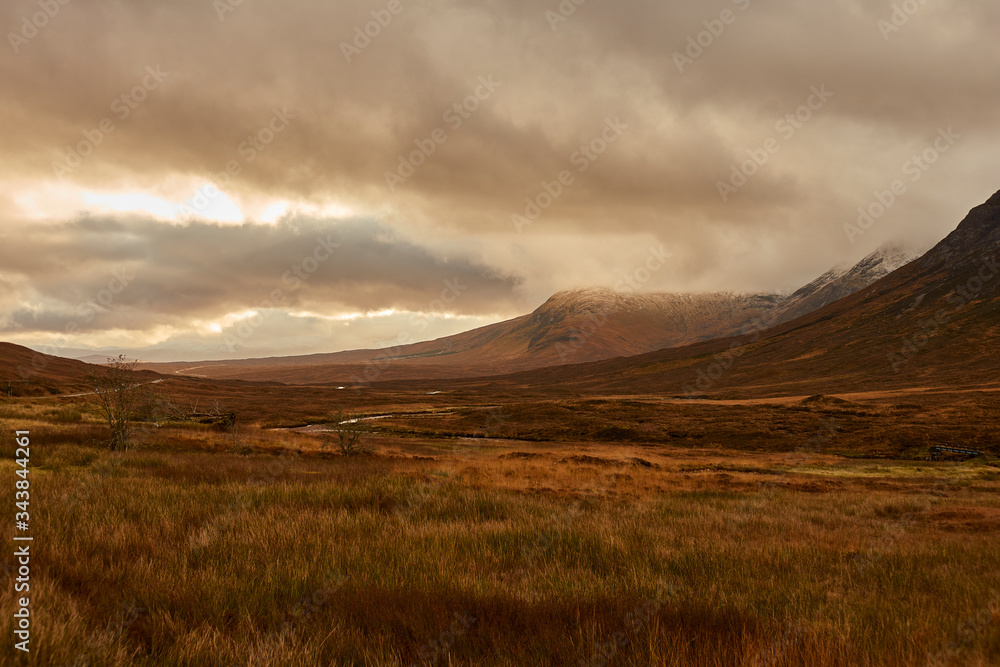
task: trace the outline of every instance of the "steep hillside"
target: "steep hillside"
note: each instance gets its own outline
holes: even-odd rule
[[[1000,356],[996,351],[1000,325],[1000,192],[984,204],[973,209],[955,231],[925,254],[864,289],[813,312],[760,333],[729,338],[622,359],[538,370],[492,381],[494,387],[540,385],[560,387],[565,393],[619,392],[687,396],[712,395],[731,397],[769,396],[938,386],[1000,389]]]

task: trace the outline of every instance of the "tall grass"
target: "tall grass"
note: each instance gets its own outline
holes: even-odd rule
[[[836,484],[818,492],[806,484],[833,478],[820,465],[760,487],[761,470],[783,471],[779,459],[756,458],[756,468],[723,452],[700,471],[671,461],[666,450],[654,458],[660,468],[576,463],[553,454],[545,464],[480,448],[471,458],[323,457],[312,438],[255,431],[256,454],[231,454],[224,435],[171,428],[153,436],[146,449],[121,455],[76,442],[73,425],[61,427],[71,442],[35,440],[40,454],[32,474],[32,603],[35,613],[31,665],[624,665],[917,665],[954,642],[956,664],[996,664],[1000,657],[997,596],[1000,586],[1000,506],[996,480],[981,478],[975,468],[929,466],[919,475],[898,473],[886,465],[877,477],[850,474],[854,463],[837,469]],[[985,608],[990,616],[970,634],[962,624]],[[4,610],[14,606],[12,584],[0,591]],[[10,457],[5,455],[3,479],[14,480]],[[606,461],[624,460],[622,450],[608,450]],[[8,614],[1,625],[8,638],[14,629]]]

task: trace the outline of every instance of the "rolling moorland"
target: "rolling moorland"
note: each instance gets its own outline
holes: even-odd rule
[[[929,252],[865,286],[787,321],[772,320],[680,347],[486,377],[392,376],[401,359],[343,368],[344,376],[298,377],[295,383],[139,371],[150,396],[132,450],[111,453],[87,380],[96,367],[0,344],[0,377],[16,380],[0,407],[4,431],[31,430],[34,637],[32,665],[990,665],[1000,663],[1000,378],[995,343],[1000,332],[1000,197],[998,192]],[[338,446],[344,433],[358,433],[367,451],[346,457]],[[937,445],[976,450],[983,456],[929,459]],[[5,437],[4,476],[14,480],[14,441]],[[225,413],[236,415],[235,426],[202,423]],[[349,381],[358,368],[376,369],[362,384]],[[12,584],[0,596],[13,608]],[[603,335],[598,326],[579,346]]]

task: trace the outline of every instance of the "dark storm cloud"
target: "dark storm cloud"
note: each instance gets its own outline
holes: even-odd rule
[[[486,218],[513,207],[542,180],[564,168],[571,152],[598,131],[606,117],[620,116],[632,126],[629,141],[593,167],[588,176],[586,205],[563,202],[563,217],[601,219],[621,205],[637,210],[619,221],[648,229],[658,209],[678,213],[690,206],[718,207],[713,185],[739,148],[719,125],[768,126],[798,104],[811,85],[825,84],[837,93],[823,140],[856,142],[859,150],[870,147],[862,128],[903,138],[923,136],[945,123],[970,132],[993,128],[1000,50],[991,32],[1000,12],[989,3],[925,3],[886,39],[877,22],[892,19],[892,3],[739,0],[720,4],[586,1],[560,23],[551,18],[570,2],[406,2],[374,38],[357,37],[357,31],[384,14],[387,2],[234,3],[228,11],[203,0],[158,4],[74,0],[14,54],[9,48],[0,60],[6,95],[0,118],[5,127],[7,165],[51,176],[53,159],[104,117],[115,121],[116,129],[72,177],[91,184],[106,178],[155,178],[178,171],[208,174],[221,170],[244,138],[265,125],[275,105],[297,110],[295,124],[243,178],[240,187],[306,197],[345,191],[369,202],[388,197],[384,174],[443,122],[444,112],[473,93],[479,76],[494,75],[504,85],[457,129],[405,187],[402,201],[420,200],[456,225],[476,224],[458,212],[473,208]],[[140,84],[149,65],[170,74],[124,121],[111,112],[113,102]],[[793,203],[804,194],[775,174],[761,174],[748,206]],[[735,18],[681,73],[674,60],[726,10]],[[38,5],[16,1],[0,8],[0,24],[16,28]],[[346,62],[344,43],[365,45]],[[722,122],[704,122],[707,112]],[[672,115],[669,127],[657,122]]]
[[[393,231],[371,220],[329,221],[298,217],[270,225],[221,225],[197,222],[179,225],[139,218],[119,219],[83,219],[70,224],[27,228],[0,245],[0,260],[9,291],[29,304],[10,310],[2,330],[64,332],[71,321],[82,331],[122,328],[143,329],[195,319],[211,319],[262,305],[334,315],[377,308],[423,311],[444,292],[447,303],[466,314],[494,313],[511,306],[518,280],[482,264],[474,257],[423,247],[398,237]]]

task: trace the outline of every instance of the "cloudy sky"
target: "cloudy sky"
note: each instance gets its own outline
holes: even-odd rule
[[[641,288],[646,291],[765,291],[796,288],[837,263],[854,261],[890,240],[926,246],[951,231],[967,210],[1000,189],[998,5],[977,0],[835,0],[823,3],[782,0],[657,1],[651,0],[281,0],[10,0],[0,5],[0,25],[6,33],[0,59],[0,339],[36,346],[158,348],[185,359],[334,351],[444,335],[528,312],[561,288],[619,284],[654,252],[670,258]],[[858,227],[859,206],[876,214]]]

